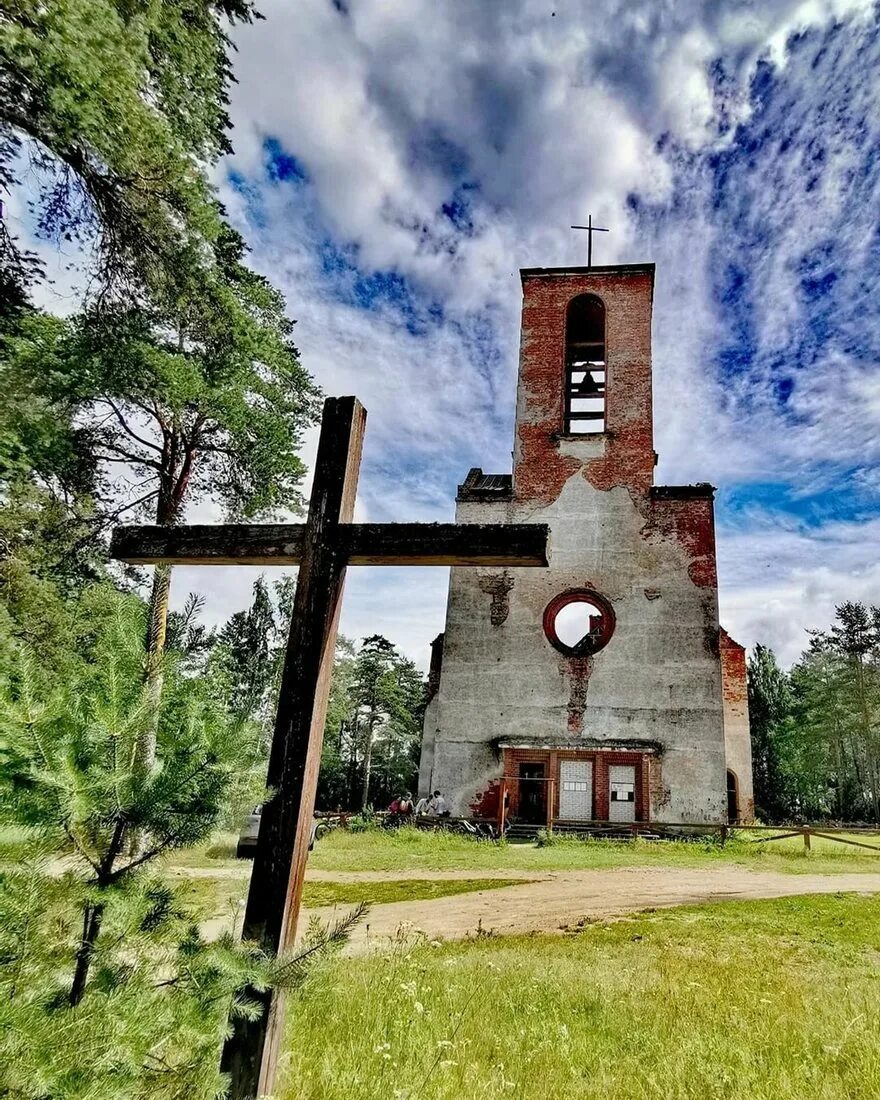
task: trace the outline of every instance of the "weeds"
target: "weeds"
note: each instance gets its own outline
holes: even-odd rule
[[[880,986],[875,975],[880,900],[846,895],[718,904],[646,913],[612,923],[592,923],[565,937],[479,937],[463,943],[442,945],[404,939],[381,955],[322,968],[320,987],[291,1002],[284,1100],[372,1100],[378,1096],[408,1100],[549,1100],[601,1100],[616,1095],[632,1100],[766,1100],[880,1098]]]

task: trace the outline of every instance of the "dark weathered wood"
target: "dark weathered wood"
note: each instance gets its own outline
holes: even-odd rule
[[[802,835],[802,830],[798,829],[797,831],[786,832],[767,837],[761,837],[753,840],[752,843],[760,844],[767,843],[779,840],[794,838]]]
[[[346,524],[338,529],[339,543],[350,565],[472,565],[506,567],[547,565],[548,527],[542,524]],[[185,527],[133,526],[114,530],[111,546],[112,557],[134,564],[298,565],[302,557],[306,528],[305,524],[244,525],[194,525]]]
[[[848,839],[828,832],[812,829],[812,835],[823,839],[827,839],[836,842],[867,849],[876,852],[880,852],[880,847],[862,842]]]
[[[354,397],[326,400],[307,524],[295,524],[120,528],[112,536],[111,555],[134,564],[213,564],[296,565],[300,567],[267,777],[270,794],[264,806],[243,927],[243,938],[256,940],[272,954],[290,947],[295,934],[313,812],[342,589],[347,565],[546,566],[549,530],[545,525],[351,524],[366,414]],[[282,1012],[282,997],[251,989],[248,994],[262,1009],[254,1021],[232,1020],[232,1033],[224,1047],[222,1068],[231,1075],[231,1100],[249,1100],[272,1092],[279,1049]]]
[[[282,951],[293,943],[307,856],[346,561],[339,537],[339,525],[352,519],[366,413],[356,398],[330,399],[325,404],[308,519],[301,549],[300,567],[266,784],[274,793],[263,809],[242,934],[245,939],[257,940],[270,952]],[[222,1068],[232,1076],[231,1098],[245,1100],[272,1093],[281,1033],[281,998],[250,991],[262,1004],[261,1016],[255,1021],[235,1020],[224,1050]]]

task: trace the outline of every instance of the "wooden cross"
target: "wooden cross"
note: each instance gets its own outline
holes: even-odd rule
[[[342,592],[347,565],[547,566],[548,527],[536,524],[352,524],[353,513],[367,412],[353,396],[325,401],[306,524],[123,527],[114,531],[110,556],[134,564],[200,564],[299,565],[299,571],[268,768],[267,787],[271,793],[264,805],[241,935],[275,954],[291,947],[295,935],[310,836]],[[249,994],[263,1006],[258,1020],[235,1019],[223,1052],[222,1068],[231,1075],[231,1100],[250,1100],[273,1092],[284,1011],[281,996],[252,990]]]
[[[593,232],[609,232],[610,230],[606,228],[596,227],[592,225],[592,216],[588,215],[588,225],[584,226],[580,225],[571,225],[570,228],[577,230],[586,230],[588,233],[588,257],[587,268],[592,267],[592,236]]]

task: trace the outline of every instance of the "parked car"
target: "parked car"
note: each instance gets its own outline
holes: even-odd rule
[[[248,816],[241,830],[236,849],[236,857],[242,859],[252,859],[255,853],[260,826],[263,805],[257,805]],[[328,819],[317,819],[313,822],[310,835],[309,852],[313,849],[316,840],[339,825],[339,817]]]
[[[236,858],[253,858],[256,847],[262,812],[262,805],[256,805],[248,816],[241,830],[237,844],[236,853]]]

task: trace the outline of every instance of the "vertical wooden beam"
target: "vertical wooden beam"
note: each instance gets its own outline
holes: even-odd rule
[[[499,838],[503,839],[506,821],[506,806],[508,789],[506,779],[502,779],[499,794],[500,799],[499,812]]]
[[[267,776],[268,800],[264,805],[244,921],[242,938],[258,941],[268,952],[280,952],[291,946],[296,930],[309,842],[346,562],[338,527],[352,519],[366,417],[365,410],[354,397],[344,397],[325,400],[308,515]],[[221,1068],[231,1075],[230,1100],[251,1100],[273,1093],[283,1019],[282,998],[251,989],[249,993],[263,1008],[256,1020],[233,1019],[231,1034],[224,1047]]]
[[[809,853],[811,850],[811,831],[810,826],[803,826],[802,833],[803,836],[805,853]]]
[[[549,833],[552,833],[554,810],[555,788],[555,778],[551,776],[548,780],[546,815],[546,826]]]

